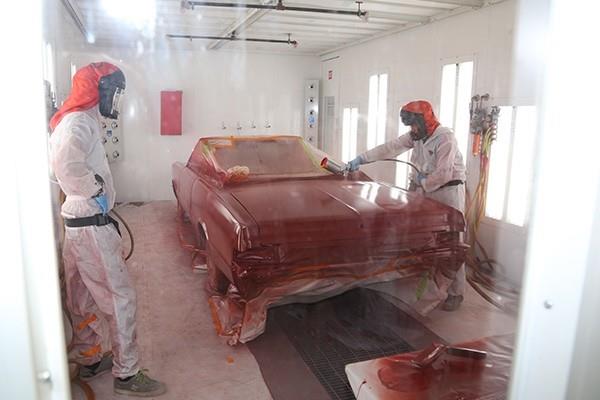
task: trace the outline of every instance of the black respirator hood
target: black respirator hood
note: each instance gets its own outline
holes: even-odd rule
[[[401,115],[400,113],[402,123],[407,126],[417,125],[417,133],[411,130],[410,135],[413,140],[424,140],[427,136],[427,131],[424,116],[418,113],[414,113],[406,110],[401,110]]]
[[[126,83],[125,77],[122,71],[118,70],[101,78],[98,85],[99,95],[99,111],[102,116],[113,119],[117,119],[120,111],[116,109],[115,98],[115,94],[119,91],[121,92],[125,89]]]

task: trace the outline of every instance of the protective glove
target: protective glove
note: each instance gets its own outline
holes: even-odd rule
[[[94,197],[93,198],[97,204],[98,204],[102,211],[102,214],[105,215],[109,212],[108,200],[105,194],[101,194],[101,195]]]
[[[417,174],[415,177],[415,181],[418,186],[422,186],[422,180],[426,179],[427,177],[427,175],[420,172],[417,172]]]
[[[364,163],[364,162],[361,156],[357,156],[357,157],[346,164],[346,170],[349,172],[353,172],[359,169],[360,165]]]

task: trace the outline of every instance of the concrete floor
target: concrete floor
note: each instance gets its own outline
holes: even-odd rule
[[[140,206],[130,205],[120,206],[117,210],[129,224],[135,236],[135,251],[127,264],[137,292],[137,331],[142,368],[149,368],[149,375],[165,382],[168,386],[168,393],[162,396],[160,400],[270,400],[271,396],[263,380],[255,359],[244,345],[231,347],[215,334],[204,290],[205,275],[193,271],[190,262],[190,254],[181,248],[177,232],[176,208],[174,202],[162,201],[144,204]],[[426,317],[415,316],[441,337],[450,342],[458,342],[487,335],[514,332],[517,320],[498,311],[488,304],[469,287],[462,308],[453,314],[435,310]],[[89,382],[98,400],[128,398],[112,393],[112,375],[107,374]],[[73,399],[85,399],[83,393],[73,386]],[[402,292],[402,285],[387,288],[383,291]],[[124,246],[128,248],[128,243],[124,240]]]

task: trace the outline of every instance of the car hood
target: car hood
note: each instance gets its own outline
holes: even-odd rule
[[[396,187],[370,181],[358,181],[341,178],[337,180],[326,179],[288,180],[267,182],[230,187],[228,191],[252,217],[257,224],[261,243],[306,242],[354,239],[393,234],[409,235],[435,231],[464,231],[464,218],[460,212],[448,206]]]

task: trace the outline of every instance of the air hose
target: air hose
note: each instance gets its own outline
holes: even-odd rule
[[[129,235],[130,241],[130,245],[131,243],[130,249],[126,257],[125,258],[126,261],[130,258],[133,253],[135,245],[134,237],[131,230],[129,226],[120,214],[114,209],[112,209],[111,212],[112,213],[122,222],[126,229]]]
[[[488,256],[487,252],[477,238],[480,224],[485,212],[489,172],[489,163],[492,144],[496,137],[495,132],[491,127],[482,133],[482,142],[480,156],[480,171],[478,183],[472,197],[467,196],[468,202],[465,214],[468,231],[467,241],[470,246],[465,261],[468,267],[467,280],[474,290],[478,293],[487,301],[501,310],[507,310],[507,305],[500,300],[506,299],[515,304],[520,293],[498,269],[499,264]],[[495,294],[497,299],[492,298],[491,294]]]
[[[388,158],[380,160],[376,160],[378,161],[389,161],[406,164],[407,165],[411,167],[419,174],[421,174],[421,172],[418,167],[414,164],[410,162],[396,159]]]
[[[487,252],[477,238],[480,223],[485,210],[489,169],[489,159],[492,144],[496,137],[494,129],[490,128],[483,133],[480,163],[480,178],[474,194],[472,198],[467,197],[469,201],[467,205],[465,215],[468,231],[468,244],[470,245],[465,262],[469,269],[467,280],[474,290],[483,297],[486,301],[500,309],[507,310],[507,305],[494,298],[491,294],[495,294],[498,299],[504,298],[515,304],[520,293],[498,269],[499,264],[488,256]],[[417,173],[421,173],[417,166],[409,162],[391,158],[376,161],[391,161],[406,164],[413,168]],[[477,255],[478,251],[483,257]]]

